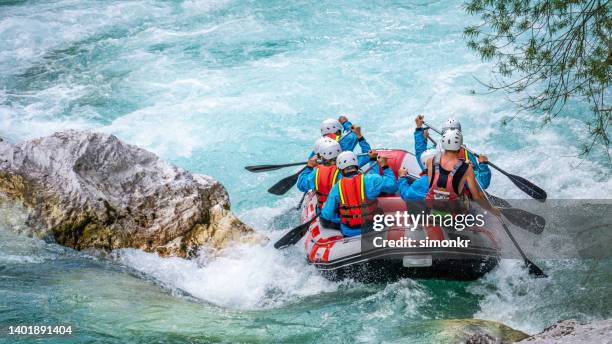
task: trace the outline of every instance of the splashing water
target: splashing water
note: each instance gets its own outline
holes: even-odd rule
[[[550,198],[608,198],[612,188],[609,160],[596,154],[585,160],[578,159],[579,143],[587,140],[583,124],[588,106],[572,102],[552,125],[539,129],[540,117],[528,113],[502,127],[500,121],[514,116],[514,111],[500,95],[471,94],[479,87],[473,76],[487,81],[490,66],[466,49],[461,29],[475,19],[464,14],[460,2],[436,1],[387,2],[349,1],[319,2],[170,1],[55,1],[2,2],[0,8],[0,136],[14,142],[69,128],[90,129],[116,134],[121,139],[146,148],[185,169],[217,177],[227,188],[240,218],[275,240],[298,221],[294,208],[301,195],[295,190],[279,200],[264,190],[293,170],[256,174],[245,172],[243,165],[288,162],[304,158],[315,140],[319,121],[344,113],[361,126],[372,147],[412,148],[413,117],[422,112],[434,125],[452,116],[462,121],[466,143],[511,172],[522,175],[547,190]],[[423,281],[404,280],[387,285],[328,282],[306,263],[298,247],[279,252],[268,246],[237,246],[214,257],[204,251],[192,262],[127,249],[114,252],[110,260],[77,253],[40,240],[14,234],[14,229],[27,234],[21,215],[3,208],[0,226],[0,326],[24,321],[73,324],[78,330],[73,341],[338,342],[348,338],[358,342],[400,341],[429,343],[431,338],[419,325],[439,319],[481,318],[498,320],[527,332],[536,332],[561,318],[597,319],[611,316],[609,300],[609,265],[578,261],[560,261],[547,264],[548,280],[531,280],[518,262],[505,262],[483,279],[473,282]],[[524,197],[504,176],[494,173],[491,193],[508,198]]]

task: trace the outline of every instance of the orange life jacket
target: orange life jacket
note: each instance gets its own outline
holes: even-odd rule
[[[327,199],[332,187],[336,184],[338,175],[340,171],[335,164],[330,166],[320,165],[315,168],[315,191],[317,196],[318,204],[319,208],[321,208]]]
[[[339,212],[342,223],[351,227],[361,226],[367,220],[371,220],[377,208],[377,204],[376,200],[370,200],[366,199],[364,183],[364,175],[360,173],[350,177],[344,176],[338,183],[339,189],[340,201]]]
[[[465,161],[469,163],[470,161],[469,157],[468,152],[464,147],[461,147],[458,154],[458,159]]]
[[[332,133],[324,135],[324,137],[327,137],[332,139],[338,142],[340,141],[341,135],[335,134],[336,133]]]

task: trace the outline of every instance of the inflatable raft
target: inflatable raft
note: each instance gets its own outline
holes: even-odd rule
[[[401,227],[385,228],[382,232],[369,231],[359,236],[345,238],[338,229],[327,227],[318,219],[311,224],[303,241],[307,260],[328,278],[334,280],[349,278],[366,282],[397,279],[406,277],[417,278],[433,278],[459,280],[471,280],[479,278],[497,265],[500,255],[495,231],[480,227],[469,228],[462,231],[449,230],[439,227],[418,227],[414,230]],[[417,241],[424,240],[442,242],[469,240],[469,247],[435,247],[440,245],[430,245],[433,247],[408,247],[382,248],[367,244],[373,240],[375,236],[390,240],[409,238]],[[389,150],[377,151],[388,158],[388,163],[396,175],[401,166],[406,167],[411,175],[419,175],[421,170],[414,155],[403,150]],[[398,211],[403,212],[413,208],[403,200],[397,193],[378,196],[378,210],[384,214],[394,214]],[[301,222],[305,223],[315,215],[317,202],[315,193],[311,191],[307,194],[301,209]]]

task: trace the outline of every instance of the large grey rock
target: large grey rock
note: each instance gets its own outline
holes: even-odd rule
[[[122,142],[113,135],[78,131],[67,131],[13,145],[7,142],[0,142],[0,192],[14,200],[20,201],[30,212],[28,228],[38,235],[52,235],[59,244],[78,249],[90,248],[107,250],[129,247],[158,252],[163,255],[188,256],[202,245],[221,248],[236,240],[253,240],[259,237],[231,213],[228,194],[220,183],[209,176],[193,174],[164,162],[151,152]]]
[[[585,324],[581,324],[574,320],[563,320],[545,329],[542,333],[532,336],[521,341],[518,343],[539,344],[591,344],[595,343],[602,344],[607,344],[612,343],[612,319],[595,321]]]

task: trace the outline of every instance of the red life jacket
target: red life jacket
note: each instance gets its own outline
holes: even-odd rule
[[[319,165],[315,169],[315,191],[317,196],[318,204],[319,208],[321,208],[327,199],[332,187],[336,184],[338,175],[340,171],[335,164],[330,166],[323,165]]]
[[[458,159],[462,160],[470,164],[471,164],[471,160],[469,158],[468,151],[463,147],[460,148],[458,155]],[[471,193],[466,182],[463,193],[468,197],[471,199],[472,197]]]
[[[458,153],[458,159],[465,161],[469,163],[470,161],[469,157],[468,152],[464,147],[461,147]]]
[[[344,176],[338,183],[339,189],[340,201],[339,212],[342,223],[351,227],[361,226],[367,220],[371,220],[377,208],[377,204],[376,200],[370,200],[366,199],[364,183],[364,175],[360,173],[350,177]]]
[[[426,200],[443,201],[456,201],[460,199],[461,195],[454,190],[453,183],[454,178],[462,179],[466,169],[463,169],[461,175],[456,175],[457,172],[466,162],[460,158],[449,173],[446,179],[446,183],[443,187],[439,185],[439,181],[441,173],[440,170],[440,157],[436,156],[433,162],[433,172],[432,179],[430,182],[430,188],[425,198]]]
[[[324,135],[324,137],[327,137],[332,139],[338,142],[340,141],[341,135],[335,134],[336,133],[332,133]]]
[[[394,150],[392,151],[383,151],[379,152],[380,155],[387,157],[387,165],[393,172],[397,180],[399,170],[402,166],[403,161],[407,153],[402,150]],[[379,175],[383,175],[382,169],[379,165]]]

